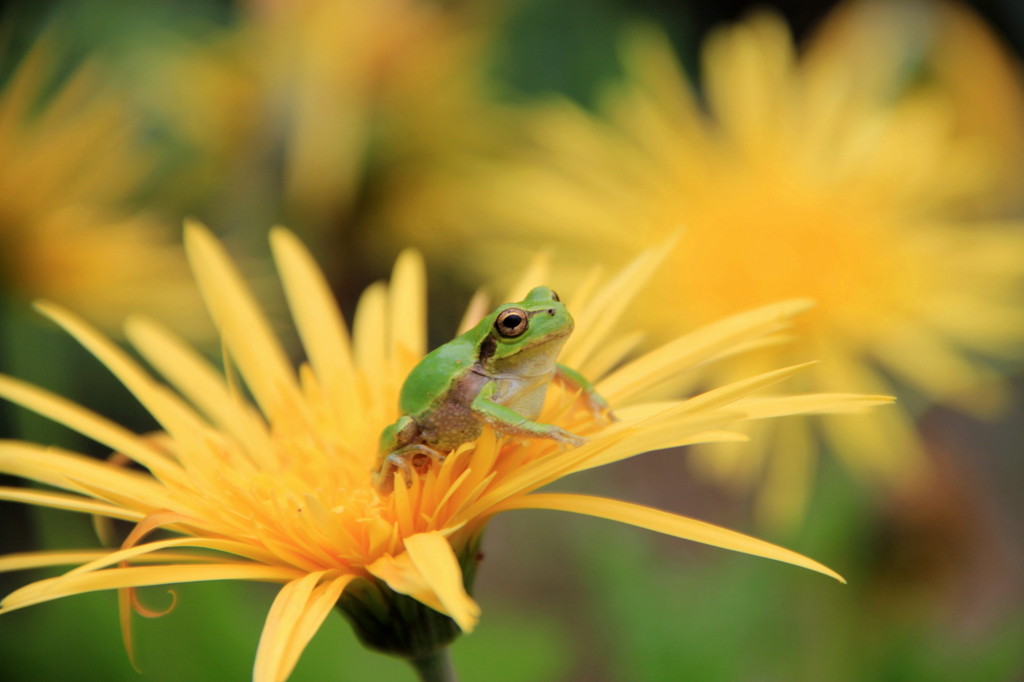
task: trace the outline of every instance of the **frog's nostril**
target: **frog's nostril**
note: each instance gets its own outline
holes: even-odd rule
[[[547,311],[550,316],[554,316],[555,315],[555,311],[553,308],[549,308]]]

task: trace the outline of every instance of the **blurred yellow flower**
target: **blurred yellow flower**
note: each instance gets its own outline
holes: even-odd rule
[[[890,393],[894,384],[908,387],[904,410],[888,410],[870,422],[827,416],[820,425],[832,449],[855,473],[896,486],[912,481],[924,463],[909,406],[927,399],[983,413],[997,407],[1003,394],[1002,377],[981,359],[1019,359],[1024,339],[1024,303],[1019,292],[1024,268],[1024,224],[1004,218],[1021,197],[1019,182],[1024,163],[1024,98],[1018,66],[977,18],[953,4],[865,3],[842,7],[799,56],[783,20],[767,13],[713,33],[703,48],[702,97],[696,95],[666,40],[655,31],[637,32],[624,46],[626,81],[603,100],[603,121],[564,101],[536,110],[532,140],[494,162],[479,161],[463,176],[444,175],[418,187],[407,202],[394,201],[391,220],[408,227],[407,238],[430,224],[429,245],[452,231],[486,268],[538,243],[554,243],[583,262],[616,261],[679,230],[678,244],[635,311],[641,327],[668,335],[771,300],[805,295],[817,301],[817,308],[799,320],[800,343],[771,347],[719,372],[713,381],[798,359],[821,358],[820,370],[802,375],[809,391],[836,387]],[[788,421],[780,438],[755,438],[752,445],[707,448],[693,459],[700,470],[743,491],[760,484],[759,511],[769,523],[799,519],[815,470],[812,423]]]
[[[413,163],[485,134],[487,129],[478,91],[484,33],[481,13],[422,0],[296,0],[289,2],[239,2],[237,23],[200,43],[164,44],[139,62],[145,66],[139,82],[156,114],[190,144],[204,170],[196,181],[232,219],[244,223],[256,210],[319,230],[344,223],[367,176],[401,160]]]
[[[145,471],[104,463],[52,447],[17,441],[0,442],[0,473],[20,476],[56,489],[1,488],[0,498],[135,522],[136,526],[119,549],[42,552],[0,557],[0,571],[69,564],[72,571],[22,587],[0,601],[0,613],[91,590],[122,589],[123,618],[131,605],[141,608],[131,589],[150,585],[212,580],[256,580],[283,584],[267,617],[255,663],[255,680],[284,680],[319,626],[338,601],[366,643],[410,658],[423,655],[477,624],[479,608],[469,595],[482,530],[495,514],[515,509],[553,509],[606,518],[671,535],[799,565],[838,578],[835,572],[794,552],[696,520],[614,499],[535,490],[573,473],[619,461],[653,449],[743,438],[730,428],[742,420],[825,410],[862,411],[886,398],[838,394],[751,398],[749,393],[798,373],[800,366],[777,369],[682,400],[644,402],[641,395],[701,364],[739,351],[788,326],[790,317],[807,306],[801,301],[777,303],[716,322],[631,361],[621,362],[629,347],[609,335],[660,255],[649,251],[603,286],[594,281],[569,302],[578,326],[562,358],[600,381],[596,385],[620,417],[613,425],[596,418],[571,390],[553,385],[541,419],[590,438],[579,448],[561,449],[550,440],[517,441],[488,431],[387,495],[372,484],[379,432],[397,417],[398,391],[408,372],[425,354],[425,277],[419,256],[408,251],[398,259],[390,285],[376,284],[365,291],[356,311],[351,336],[312,257],[289,231],[275,229],[270,242],[307,359],[296,372],[252,296],[216,240],[203,227],[190,226],[185,243],[200,289],[221,335],[227,356],[255,401],[246,400],[242,389],[162,326],[138,317],[127,321],[126,337],[174,388],[155,379],[125,353],[68,312],[47,303],[39,307],[100,359],[159,421],[162,434],[143,438],[65,399],[9,377],[0,377],[0,395],[64,424],[113,449]],[[431,636],[413,630],[429,617]],[[156,529],[170,531],[170,538],[146,539]]]
[[[104,85],[90,64],[78,68],[55,87],[56,57],[46,39],[31,49],[0,90],[0,259],[0,285],[25,302],[41,296],[78,310],[94,321],[109,327],[120,323],[127,311],[144,307],[191,331],[202,330],[199,302],[190,283],[185,259],[170,230],[153,215],[131,210],[130,205],[151,173],[153,162],[139,147],[139,125],[122,99]]]

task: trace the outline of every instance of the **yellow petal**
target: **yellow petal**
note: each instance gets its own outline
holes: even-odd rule
[[[392,357],[402,365],[408,364],[409,370],[427,353],[426,333],[427,327],[426,314],[425,268],[422,257],[416,250],[406,249],[397,258],[394,267],[389,292],[389,305],[390,313],[389,334],[391,339]]]
[[[457,335],[460,335],[475,326],[483,317],[489,313],[491,309],[489,296],[482,289],[478,289],[473,295],[457,328]]]
[[[224,539],[184,537],[144,543],[121,549],[108,551],[103,555],[81,565],[54,579],[58,581],[84,573],[93,572],[124,561],[135,561],[145,555],[152,555],[165,549],[187,547],[217,551],[233,555],[261,563],[268,563],[274,559],[273,555],[249,544]],[[207,556],[207,563],[217,563],[229,561],[223,556]]]
[[[699,424],[690,424],[688,429],[681,429],[678,425],[667,423],[640,429],[616,445],[580,459],[564,471],[563,476],[607,465],[653,451],[700,444],[734,442],[746,442],[750,438],[744,434],[721,428],[736,421],[730,417],[718,416]],[[552,480],[539,485],[532,485],[527,490],[538,489]]]
[[[284,585],[276,597],[268,613],[260,638],[255,661],[253,678],[255,682],[276,682],[281,679],[279,670],[288,639],[304,610],[310,595],[325,571],[320,571],[305,575]]]
[[[305,647],[335,605],[344,587],[352,580],[353,576],[344,576],[318,585],[327,572],[319,571],[289,582],[279,592],[268,614],[261,636],[257,652],[253,676],[254,682],[278,682],[287,679]]]
[[[611,499],[581,495],[547,493],[530,495],[510,500],[498,506],[497,512],[515,509],[545,509],[570,512],[599,517],[644,528],[676,537],[792,564],[822,573],[845,583],[840,575],[820,563],[792,551],[743,534],[690,518],[651,508]]]
[[[567,452],[555,452],[497,479],[489,490],[464,508],[453,518],[462,521],[467,521],[484,514],[505,499],[525,493],[562,478],[569,470],[602,451],[622,442],[632,435],[632,431],[620,425],[614,431],[604,433],[599,443],[591,442]]]
[[[820,393],[814,394],[761,397],[743,398],[732,403],[729,407],[743,413],[745,419],[760,419],[803,414],[860,414],[868,411],[874,407],[893,403],[896,399],[890,396],[835,393]]]
[[[133,317],[126,322],[125,331],[127,337],[145,359],[215,424],[230,436],[246,446],[246,451],[254,457],[268,461],[269,438],[265,424],[252,406],[244,402],[237,391],[228,387],[222,373],[170,331],[156,322],[145,318]]]
[[[703,52],[705,77],[709,106],[728,135],[742,148],[752,151],[779,143],[779,134],[788,132],[783,107],[787,99],[778,93],[786,93],[794,58],[792,44],[786,24],[776,15],[762,13],[741,24],[713,32],[709,38]]]
[[[623,63],[630,76],[643,90],[643,95],[637,96],[637,102],[642,101],[644,95],[656,99],[657,107],[665,113],[661,118],[670,120],[672,125],[667,127],[669,132],[676,135],[684,133],[690,138],[699,138],[694,133],[702,128],[698,113],[702,106],[697,103],[688,84],[688,78],[681,69],[673,47],[665,34],[651,26],[643,26],[629,30],[622,45]],[[631,134],[643,134],[645,130],[633,128]],[[663,146],[664,140],[655,143]]]
[[[288,645],[281,660],[281,679],[287,678],[307,645],[328,615],[333,612],[341,595],[345,588],[355,577],[350,575],[345,575],[319,585],[314,591],[301,617],[288,641]]]
[[[444,608],[437,596],[425,586],[423,578],[415,567],[406,552],[397,556],[391,555],[384,555],[367,566],[367,570],[374,576],[383,581],[395,592],[411,596],[427,606],[439,612],[444,613]]]
[[[157,585],[220,580],[243,580],[277,582],[290,581],[303,573],[292,568],[251,563],[234,562],[226,564],[172,565],[119,568],[81,574],[67,580],[63,576],[39,581],[25,586],[13,592],[0,602],[0,613],[6,612],[63,597],[90,592]]]
[[[4,87],[0,97],[0,132],[4,139],[16,139],[15,130],[21,127],[29,117],[27,113],[36,103],[46,71],[52,68],[52,37],[44,42],[38,43],[36,48],[29,51]]]
[[[415,535],[405,538],[406,553],[396,556],[387,555],[367,567],[372,574],[385,582],[396,592],[408,595],[430,607],[451,617],[465,633],[471,631],[479,620],[480,608],[465,591],[461,569],[449,543],[441,533],[433,531]]]
[[[821,421],[824,433],[839,458],[856,474],[876,484],[898,487],[914,484],[929,466],[927,455],[921,446],[913,417],[904,410],[881,410],[868,416],[854,415],[825,415]],[[899,452],[900,456],[894,456],[893,452]]]
[[[404,381],[404,375],[400,378],[389,375],[393,368],[387,358],[387,348],[381,341],[387,337],[387,291],[385,286],[378,282],[366,288],[360,298],[355,311],[353,327],[353,349],[357,367],[368,373],[372,372],[373,380],[365,383],[368,390],[366,413],[372,415],[386,410],[389,416],[379,422],[383,424],[393,419],[396,406],[393,399],[395,394],[390,390],[390,383]]]
[[[76,550],[17,553],[0,556],[0,572],[7,572],[66,565],[78,565],[106,557],[110,554],[110,550],[104,549]],[[141,555],[132,560],[137,563],[172,563],[193,562],[209,564],[212,557],[208,554],[193,554],[182,552],[166,552],[161,554]]]
[[[318,379],[338,406],[351,405],[355,391],[355,373],[348,330],[328,284],[312,255],[293,233],[277,226],[271,233],[271,242],[274,258],[279,271],[291,312],[308,358]]]
[[[927,395],[955,404],[958,408],[982,415],[995,412],[1006,397],[1000,374],[972,360],[952,344],[926,325],[904,319],[887,330],[886,342],[873,349],[874,356],[894,375],[902,378],[910,385],[918,387]],[[958,394],[971,386],[985,385],[989,390],[983,393],[968,394],[970,399],[957,401]]]
[[[739,314],[703,327],[696,331],[666,344],[625,365],[597,383],[596,389],[612,404],[620,403],[673,378],[675,374],[726,351],[734,344],[750,341],[752,337],[773,333],[787,326],[792,316],[812,306],[812,301],[795,300],[773,304]]]
[[[551,253],[546,249],[535,252],[523,272],[505,295],[505,302],[521,301],[531,289],[537,286],[546,284],[550,276],[551,266]]]
[[[123,508],[91,499],[67,494],[26,488],[0,487],[0,499],[12,502],[17,502],[51,508],[100,515],[107,517],[133,521],[141,520],[146,515],[141,512]]]
[[[461,568],[448,540],[440,532],[426,532],[405,538],[404,542],[407,552],[415,566],[444,606],[447,614],[452,617],[464,632],[470,632],[475,626],[480,616],[480,608],[465,591]]]
[[[903,409],[882,409],[867,415],[825,415],[820,421],[826,438],[836,454],[856,475],[888,485],[901,486],[911,483],[928,465],[926,456],[921,446],[913,416]],[[820,366],[822,385],[842,386],[874,393],[886,392],[890,387],[886,378],[867,364],[856,361],[846,353],[836,352],[824,358]]]
[[[648,337],[642,330],[637,329],[629,332],[618,332],[614,338],[607,340],[600,348],[596,348],[583,366],[577,367],[567,362],[562,363],[572,367],[592,380],[605,375],[614,367],[621,365],[625,359],[635,354],[635,352]]]
[[[786,457],[765,457],[763,485],[756,498],[756,518],[768,528],[793,531],[800,519],[804,518],[817,464],[817,445],[812,434],[812,424],[807,420],[787,420],[776,425],[777,436],[772,443],[779,449],[785,448]]]
[[[171,507],[175,504],[164,487],[160,485],[151,477],[137,472],[107,464],[56,448],[26,442],[10,441],[0,441],[0,472],[81,493],[110,490],[131,501],[137,510],[150,510],[156,507]]]
[[[692,410],[709,409],[727,406],[731,409],[733,404],[736,400],[753,392],[784,380],[796,374],[815,363],[809,362],[801,364],[770,371],[730,383],[705,392],[686,401],[682,405],[683,409]]]
[[[180,480],[182,472],[179,467],[163,453],[155,449],[144,439],[99,415],[64,398],[16,379],[0,375],[0,396],[62,424],[130,458],[163,479]]]
[[[123,351],[83,321],[60,307],[44,302],[37,302],[36,307],[68,332],[105,365],[147,409],[168,433],[183,443],[198,447],[198,435],[205,424],[178,397],[156,382],[135,362]]]
[[[206,228],[194,222],[188,222],[185,229],[185,241],[186,251],[205,302],[218,328],[225,343],[258,404],[267,415],[275,415],[280,409],[302,410],[304,405],[291,363],[259,306],[220,244]]]
[[[635,258],[616,276],[590,298],[582,309],[573,312],[578,331],[567,341],[561,360],[567,365],[583,371],[590,356],[605,345],[609,335],[618,324],[622,316],[631,306],[637,293],[649,282],[650,272],[659,267],[675,244],[674,240],[656,248],[648,249]]]

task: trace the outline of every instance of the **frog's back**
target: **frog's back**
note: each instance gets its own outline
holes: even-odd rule
[[[471,370],[476,361],[476,345],[468,338],[459,337],[433,350],[410,372],[403,385],[400,395],[399,407],[402,413],[415,416],[423,413],[432,408],[450,392],[455,384]]]

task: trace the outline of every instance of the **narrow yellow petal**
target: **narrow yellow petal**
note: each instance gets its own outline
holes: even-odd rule
[[[274,557],[270,554],[248,544],[225,539],[211,538],[181,537],[134,545],[123,549],[107,551],[104,555],[76,567],[57,579],[61,580],[76,575],[96,571],[124,561],[136,561],[144,555],[151,555],[166,549],[186,547],[216,551],[234,555],[238,557],[262,563],[269,563]],[[229,561],[226,557],[210,555],[207,563],[219,563]]]
[[[156,477],[179,481],[182,473],[180,467],[161,452],[155,449],[144,439],[99,415],[62,397],[11,377],[0,376],[0,396],[68,427],[130,458],[151,471]]]
[[[255,458],[270,461],[267,452],[270,438],[265,423],[252,406],[242,401],[238,392],[228,386],[221,372],[169,330],[153,320],[133,316],[126,322],[125,331],[128,338],[145,359],[215,424],[239,442],[247,446],[245,450]]]
[[[309,600],[308,604],[293,632],[282,660],[282,676],[287,678],[294,668],[306,646],[338,604],[338,600],[348,584],[355,580],[355,576],[343,576],[317,586]]]
[[[771,441],[777,449],[786,453],[786,457],[766,457],[764,463],[764,483],[756,498],[756,518],[768,528],[792,531],[800,520],[804,518],[817,462],[817,445],[811,431],[813,426],[808,420],[786,420],[775,425],[777,436]]]
[[[605,375],[613,368],[618,366],[636,351],[647,338],[646,334],[640,330],[632,330],[634,331],[617,334],[615,338],[608,340],[591,354],[584,365],[577,367],[567,362],[562,363],[572,367],[593,381]]]
[[[391,368],[386,359],[386,349],[381,340],[387,337],[387,288],[381,283],[375,283],[364,290],[357,305],[353,325],[353,348],[357,366],[363,368],[377,368],[382,374],[367,382],[369,404],[366,411],[371,414],[387,409],[389,413],[397,407],[390,404],[394,393],[390,393],[388,385],[397,378],[383,375],[384,368]]]
[[[300,619],[293,631],[281,661],[280,673],[281,679],[286,679],[294,668],[304,650],[329,614],[335,610],[338,600],[345,588],[356,576],[344,575],[328,582],[321,583],[314,591]]]
[[[100,515],[107,517],[133,521],[141,520],[146,515],[141,512],[74,495],[26,488],[0,487],[0,500],[16,502],[57,509]]]
[[[859,414],[867,412],[874,407],[891,404],[896,399],[890,396],[835,393],[812,394],[742,398],[732,403],[729,408],[742,412],[745,419],[760,419],[803,414]]]
[[[4,134],[3,139],[17,139],[14,130],[22,126],[29,118],[28,113],[37,101],[38,95],[45,80],[44,74],[53,66],[52,38],[40,42],[28,52],[3,88],[0,98],[0,132]]]
[[[448,540],[440,532],[428,532],[405,537],[404,544],[413,564],[424,578],[427,584],[443,605],[447,614],[454,620],[464,632],[471,632],[479,620],[480,608],[465,590],[461,568]]]
[[[689,79],[681,69],[673,47],[665,34],[652,26],[638,26],[628,31],[621,47],[623,62],[631,77],[644,87],[646,94],[657,97],[659,106],[669,109],[668,113],[676,124],[690,128],[696,127],[695,114],[700,108],[687,84]]]
[[[551,265],[551,252],[546,250],[536,251],[523,272],[510,289],[505,293],[505,299],[502,303],[522,300],[531,289],[540,285],[546,285],[550,275]]]
[[[19,441],[0,441],[0,472],[72,491],[94,495],[96,491],[110,490],[127,499],[139,510],[150,510],[155,507],[172,507],[174,503],[165,488],[148,476],[138,472],[110,465],[56,448]]]
[[[312,255],[293,233],[277,226],[271,233],[271,246],[291,312],[308,358],[318,379],[338,407],[350,404],[355,394],[355,372],[348,330],[326,279],[317,265]]]
[[[419,252],[407,248],[396,258],[389,290],[389,307],[390,313],[389,330],[393,358],[402,365],[408,364],[410,370],[427,352],[426,292],[425,287],[426,278],[424,262]]]
[[[479,288],[473,295],[457,328],[457,335],[460,335],[473,327],[486,315],[491,311],[490,299],[486,292]]]
[[[702,476],[707,480],[715,481],[737,496],[748,493],[755,482],[761,480],[767,459],[776,451],[775,435],[777,431],[777,424],[773,421],[761,421],[747,428],[744,432],[748,437],[747,442],[724,442],[701,444],[689,454],[689,463],[697,474]],[[789,420],[796,423],[801,420]],[[779,447],[786,447],[782,443]]]
[[[607,465],[657,450],[709,443],[739,443],[749,441],[749,437],[742,433],[728,430],[724,427],[734,422],[735,419],[718,417],[690,425],[689,429],[682,430],[677,424],[665,423],[638,430],[614,446],[601,450],[590,456],[581,458],[565,471],[563,476]],[[530,486],[531,491],[541,486]]]
[[[568,340],[562,354],[562,363],[575,368],[584,368],[589,357],[605,345],[609,335],[629,308],[638,292],[648,283],[651,271],[657,269],[667,256],[674,244],[674,239],[658,248],[646,250],[634,259],[616,276],[591,297],[584,309],[573,312],[578,331]]]
[[[275,598],[266,618],[257,649],[253,677],[254,682],[278,682],[284,679],[278,674],[289,637],[303,614],[312,591],[326,572],[319,571],[302,576],[284,585]]]
[[[254,397],[266,414],[273,415],[282,409],[302,409],[304,405],[291,363],[256,301],[220,244],[206,228],[194,222],[188,222],[185,231],[185,248],[203,297],[224,341]]]
[[[869,416],[859,415],[825,415],[821,421],[824,433],[835,453],[851,470],[865,479],[881,485],[897,487],[913,484],[929,466],[927,455],[921,445],[914,420],[905,410],[879,410]],[[900,456],[894,457],[893,452],[899,452]]]
[[[885,343],[873,348],[873,354],[892,374],[903,379],[910,385],[919,387],[926,395],[955,404],[958,408],[982,415],[993,412],[1007,398],[999,373],[972,360],[958,348],[927,326],[904,319],[887,331]],[[990,391],[973,393],[964,389],[986,384]],[[957,400],[959,393],[969,397],[965,400]]]
[[[706,326],[692,333],[668,343],[623,366],[597,383],[596,389],[612,404],[620,403],[673,378],[675,374],[722,353],[735,344],[748,342],[751,338],[776,332],[787,327],[792,316],[814,305],[809,300],[793,300],[770,305],[736,315]]]
[[[464,522],[489,513],[497,505],[506,499],[528,493],[563,477],[574,471],[590,468],[597,465],[590,463],[600,458],[606,458],[611,461],[627,458],[645,451],[642,447],[655,442],[655,447],[668,447],[685,438],[686,431],[680,432],[676,425],[666,425],[661,429],[638,429],[619,423],[603,432],[599,440],[595,440],[566,452],[557,450],[501,477],[482,494],[475,494],[471,497],[473,501],[460,509],[452,521]]]
[[[77,550],[18,553],[0,556],[0,572],[8,572],[49,567],[82,564],[109,556],[110,550],[104,549],[95,549],[93,550]],[[212,561],[210,554],[194,554],[182,552],[164,552],[159,554],[141,555],[132,560],[136,563],[145,563],[168,564],[190,562],[208,564]]]
[[[604,267],[599,264],[590,267],[580,281],[572,291],[568,300],[564,299],[563,300],[570,311],[581,311],[587,308],[590,301],[599,289],[604,279]]]
[[[547,493],[530,495],[510,500],[498,506],[497,512],[515,509],[544,509],[577,513],[611,520],[632,525],[676,537],[796,565],[827,575],[841,582],[846,582],[839,574],[818,562],[792,551],[764,541],[701,521],[655,509],[612,499],[572,494]]]
[[[882,409],[868,416],[856,415],[825,415],[820,421],[826,438],[836,454],[856,475],[887,485],[899,486],[911,483],[927,466],[927,459],[920,443],[913,417],[904,409]],[[834,352],[823,357],[820,367],[822,385],[841,386],[873,393],[885,393],[891,388],[886,377],[865,363],[854,361],[852,356],[841,352]]]
[[[371,574],[384,581],[395,592],[408,595],[430,607],[451,617],[464,632],[469,632],[476,626],[480,611],[479,607],[465,591],[460,567],[450,545],[441,533],[433,531],[404,538],[407,552],[398,556],[386,555],[367,567]]]
[[[652,417],[642,423],[616,425],[615,430],[609,429],[600,440],[596,439],[586,446],[579,448],[568,456],[562,455],[559,469],[547,467],[532,471],[534,467],[527,467],[522,477],[509,478],[507,482],[488,493],[487,500],[493,503],[499,494],[510,496],[532,491],[570,474],[614,463],[652,451],[698,444],[746,441],[748,436],[728,429],[740,418],[738,414],[720,411],[697,417],[690,415],[685,411],[671,410]],[[513,487],[518,482],[519,488]]]
[[[398,593],[411,596],[427,606],[439,612],[444,613],[444,608],[437,596],[427,588],[422,577],[412,563],[411,558],[406,552],[397,556],[386,554],[367,566],[367,570],[375,577],[385,582],[389,588]]]
[[[196,445],[198,434],[204,426],[202,420],[175,395],[158,383],[123,351],[83,321],[65,310],[49,303],[37,302],[36,307],[68,332],[105,365],[147,409],[169,434],[184,443]]]
[[[235,562],[227,564],[172,565],[117,568],[77,575],[70,579],[62,577],[46,579],[29,584],[11,593],[0,602],[0,614],[36,604],[68,596],[90,592],[157,585],[220,580],[244,580],[274,582],[285,582],[296,578],[305,573],[296,569],[252,563]]]
[[[738,399],[760,389],[767,387],[789,378],[815,363],[810,362],[770,371],[715,388],[692,398],[683,403],[683,408],[692,411],[705,410],[727,406],[731,408],[733,403]]]

